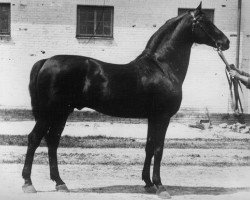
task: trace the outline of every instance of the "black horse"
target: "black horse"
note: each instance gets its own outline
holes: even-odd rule
[[[142,174],[142,178],[146,184],[145,189],[150,189],[155,188],[156,193],[163,197],[168,198],[170,197],[166,190],[161,183],[160,172],[160,165],[163,152],[165,135],[170,119],[178,110],[180,106],[182,98],[182,85],[185,78],[189,62],[191,49],[193,43],[205,44],[223,50],[229,49],[229,40],[212,22],[208,20],[202,11],[201,4],[193,11],[190,11],[184,14],[168,20],[149,40],[144,51],[134,60],[128,64],[122,65],[107,63],[88,57],[69,55],[59,55],[39,61],[33,66],[30,77],[30,82],[29,86],[31,98],[31,102],[36,123],[34,128],[28,137],[28,147],[22,175],[25,181],[23,188],[24,192],[36,192],[31,180],[31,171],[34,154],[44,136],[48,146],[48,151],[51,179],[56,182],[56,190],[68,191],[68,189],[60,177],[58,169],[57,156],[57,150],[61,134],[64,128],[68,115],[72,112],[74,108],[81,109],[85,107],[92,108],[99,112],[109,115],[121,117],[142,118],[148,118],[148,129],[146,147],[146,156]],[[150,170],[151,160],[154,155],[154,161],[152,182],[150,176]]]

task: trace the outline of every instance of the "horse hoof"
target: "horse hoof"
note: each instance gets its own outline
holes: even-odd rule
[[[60,192],[69,192],[69,190],[66,185],[67,184],[64,184],[56,186],[56,190]]]
[[[25,183],[22,187],[23,192],[26,193],[36,193],[37,192],[33,185],[26,184]]]
[[[157,190],[156,186],[152,185],[154,186],[146,186],[144,187],[146,192],[152,194],[154,194],[158,191]]]
[[[156,194],[157,194],[159,198],[164,199],[171,199],[171,198],[170,194],[166,191],[165,187],[161,186],[157,189]]]

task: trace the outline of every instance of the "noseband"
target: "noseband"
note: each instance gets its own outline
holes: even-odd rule
[[[192,12],[190,13],[193,18],[192,25],[192,35],[194,32],[196,27],[199,26],[199,29],[200,27],[202,31],[215,43],[217,50],[220,50],[220,47],[212,35],[209,33],[208,32],[202,25],[200,22],[200,17],[195,17],[194,13]]]

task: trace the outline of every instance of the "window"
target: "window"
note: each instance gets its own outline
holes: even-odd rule
[[[214,9],[202,9],[202,10],[205,14],[209,20],[213,22],[214,20]],[[178,11],[178,15],[179,15],[191,10],[195,10],[191,8],[179,8]]]
[[[113,14],[114,8],[109,6],[78,6],[77,9],[77,37],[103,37],[112,38],[113,36]]]
[[[10,35],[10,4],[8,3],[0,3],[0,35]]]

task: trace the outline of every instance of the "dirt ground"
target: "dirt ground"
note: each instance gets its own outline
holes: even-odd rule
[[[22,165],[18,164],[0,164],[1,175],[0,176],[1,181],[0,186],[1,199],[32,199],[41,200],[54,199],[58,200],[71,199],[105,200],[114,199],[127,199],[138,200],[159,199],[156,195],[144,193],[143,183],[140,179],[141,171],[142,166],[137,165],[127,166],[101,165],[60,165],[61,176],[66,183],[70,190],[70,193],[61,193],[55,191],[53,182],[49,180],[49,173],[48,166],[44,165],[33,165],[33,183],[39,193],[34,194],[24,194],[21,189],[23,182],[21,175]],[[166,186],[173,199],[218,200],[249,200],[250,194],[250,167],[215,167],[191,166],[163,166],[161,170],[162,181]]]
[[[73,200],[78,199],[97,200],[124,199],[139,200],[160,199],[155,195],[146,193],[143,188],[144,183],[141,179],[141,172],[145,155],[143,148],[59,148],[58,153],[59,168],[62,178],[70,189],[70,193],[61,193],[55,191],[55,184],[50,180],[47,153],[47,147],[39,147],[36,153],[32,173],[32,181],[38,192],[35,194],[24,194],[21,188],[23,181],[21,174],[26,151],[26,147],[22,146],[6,146],[2,145],[0,149],[0,199],[27,199],[46,200],[50,199],[61,200]],[[250,155],[249,148],[241,147],[234,148],[233,144],[231,149],[222,147],[214,149],[186,148],[168,148],[164,149],[161,172],[162,181],[167,188],[173,199],[182,200],[190,199],[199,200],[250,200]],[[169,131],[169,138],[176,138],[191,139],[195,143],[197,138],[206,138],[219,139],[228,138],[233,143],[238,139],[249,139],[249,134],[242,134],[228,131],[228,130],[215,128],[210,130],[201,131],[196,129],[192,129],[180,124],[172,124]],[[97,123],[81,124],[69,123],[66,132],[72,135],[78,135],[82,129],[85,135],[90,135],[95,129],[101,133],[103,129],[107,132],[110,126],[115,136],[119,138],[118,125]],[[19,122],[14,124],[3,122],[0,126],[6,129],[0,129],[0,134],[28,132],[33,122],[26,122],[26,125]],[[127,125],[121,124],[122,128],[127,130],[129,136],[133,136],[133,132],[142,128],[145,132],[145,125],[141,124],[135,125]],[[141,134],[138,138],[142,138]]]
[[[147,134],[147,124],[143,123],[134,124],[128,123],[104,122],[67,122],[64,130],[62,135],[75,136],[79,136],[81,137],[90,135],[94,136],[103,135],[113,137],[123,137],[130,138],[128,137],[145,139]],[[240,139],[245,138],[250,139],[250,134],[237,134],[233,131],[226,129],[219,128],[218,126],[214,126],[212,129],[208,129],[202,130],[188,127],[188,124],[172,122],[169,126],[167,131],[166,138],[179,138],[183,139],[204,138],[212,138],[216,139],[221,138],[231,138]],[[35,121],[0,121],[0,135],[28,135],[35,125]]]
[[[0,199],[31,199],[42,200],[53,199],[57,200],[82,199],[94,200],[125,199],[139,200],[160,199],[155,195],[146,193],[143,188],[144,183],[141,179],[141,173],[144,156],[144,149],[97,149],[67,148],[60,148],[58,152],[59,160],[59,167],[61,175],[70,190],[70,193],[62,193],[55,191],[55,184],[50,180],[47,153],[46,147],[40,147],[36,154],[32,172],[32,177],[33,183],[39,193],[34,194],[23,194],[21,187],[23,183],[21,174],[26,147],[14,146],[0,146]],[[162,164],[161,173],[162,181],[167,188],[173,199],[216,200],[249,200],[250,194],[250,175],[249,150],[226,149],[165,149]]]

